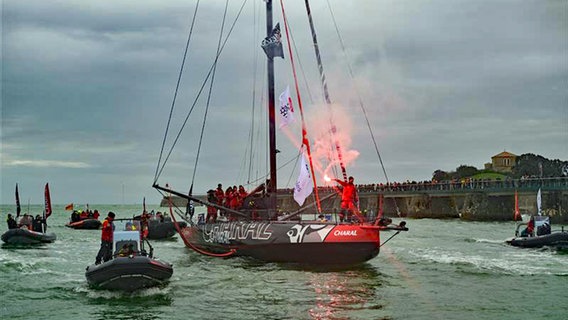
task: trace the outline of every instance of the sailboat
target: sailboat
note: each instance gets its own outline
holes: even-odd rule
[[[3,234],[2,234],[1,238],[6,244],[15,245],[30,245],[55,242],[56,238],[55,233],[46,231],[47,227],[47,219],[52,213],[50,193],[49,188],[49,184],[45,184],[44,197],[45,201],[44,205],[43,218],[34,220],[32,215],[25,214],[20,221],[20,225],[16,228],[10,229]],[[17,183],[15,192],[16,198],[16,218],[18,218],[21,211],[18,187]]]
[[[229,221],[210,221],[200,218],[196,223],[192,218],[193,212],[186,209],[188,227],[183,228],[178,227],[178,232],[186,246],[201,254],[216,257],[246,257],[268,262],[296,263],[322,265],[351,265],[363,263],[377,256],[383,244],[402,231],[408,230],[404,221],[397,225],[389,219],[379,218],[370,221],[359,215],[357,219],[349,221],[327,221],[303,218],[302,214],[306,206],[295,212],[282,214],[277,206],[276,124],[274,77],[274,65],[276,57],[283,57],[282,43],[279,23],[274,26],[271,0],[266,0],[266,27],[267,35],[261,45],[267,57],[268,119],[268,137],[269,145],[268,156],[270,169],[267,179],[245,197],[240,207],[236,208],[223,203],[208,201],[193,194],[193,182],[187,193],[159,184],[158,179],[163,169],[159,160],[153,187],[163,194],[172,195],[187,199],[189,208],[192,203],[198,203],[223,213]],[[315,197],[314,205],[322,217],[331,215],[321,211],[319,199],[307,130],[303,117],[301,101],[297,92],[299,109],[302,116],[301,174],[294,190],[304,197],[313,192]],[[388,230],[397,231],[388,239],[381,243],[381,232]],[[348,181],[345,167],[341,165],[343,180]],[[218,60],[223,45],[218,47],[215,62]],[[282,7],[283,22],[287,30],[286,16]],[[306,1],[308,16],[312,25],[308,1]],[[290,60],[293,61],[292,51],[288,41]],[[314,43],[317,58],[319,58],[318,44]],[[336,144],[337,156],[341,158],[340,148]],[[170,214],[175,221],[175,215],[170,204]],[[217,66],[216,62],[207,77],[214,72]],[[315,32],[312,27],[312,35],[315,43]],[[166,131],[167,137],[172,112]],[[295,91],[299,92],[297,82]],[[165,137],[162,152],[165,148]]]

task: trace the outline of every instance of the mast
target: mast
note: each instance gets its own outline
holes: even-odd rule
[[[267,187],[270,192],[271,200],[270,207],[276,211],[276,192],[277,188],[276,155],[276,141],[275,118],[275,105],[274,82],[274,63],[273,58],[269,57],[268,56],[267,61],[268,98],[269,122],[269,151],[270,173],[270,180]],[[267,37],[270,37],[273,29],[272,0],[266,0],[266,11]]]
[[[327,85],[325,74],[323,70],[323,64],[322,64],[320,52],[314,25],[309,4],[309,0],[305,0],[305,4],[309,21],[315,52],[317,62],[323,89],[324,93],[325,101],[331,112],[331,101],[328,90]],[[344,165],[342,152],[338,141],[336,137],[337,128],[330,117],[330,123],[331,127],[332,137],[334,140],[335,147],[337,154],[344,181],[347,181],[347,175],[345,165]]]

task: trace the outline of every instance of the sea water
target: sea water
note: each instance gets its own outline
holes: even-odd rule
[[[90,289],[84,275],[86,266],[93,263],[100,244],[100,230],[76,230],[65,227],[71,213],[61,206],[55,206],[53,215],[48,220],[49,230],[57,234],[57,242],[30,248],[0,247],[0,319],[310,319],[568,319],[568,255],[545,249],[536,250],[511,247],[503,242],[514,234],[515,222],[466,222],[458,220],[407,220],[410,231],[401,233],[383,246],[378,257],[358,267],[346,269],[326,269],[301,266],[259,262],[241,258],[222,259],[203,256],[186,248],[179,237],[152,242],[155,256],[173,264],[174,274],[166,287],[146,289],[132,294]],[[116,212],[118,218],[127,218],[140,213],[142,206],[90,205],[91,210],[98,209],[103,219],[108,211]],[[8,212],[14,213],[14,206],[0,206],[0,233],[7,230],[5,220]],[[29,213],[41,213],[41,206],[30,206]],[[383,241],[394,233],[385,232],[381,234]],[[149,210],[165,210],[156,206],[149,206]]]

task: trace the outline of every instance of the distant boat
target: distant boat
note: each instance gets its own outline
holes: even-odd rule
[[[165,239],[173,237],[177,232],[176,227],[170,216],[160,212],[154,213],[153,209],[150,213],[147,212],[144,197],[143,204],[143,213],[140,215],[134,217],[135,220],[140,220],[147,229],[146,238],[155,240],[160,239]],[[188,225],[183,221],[179,221],[178,224],[180,228],[184,228]]]
[[[172,237],[178,233],[175,227],[175,224],[170,217],[162,217],[162,218],[152,215],[147,221],[148,229],[147,238],[155,240],[162,239],[167,239]],[[185,228],[188,224],[184,221],[178,221],[180,228]],[[139,215],[134,219],[138,219]]]
[[[153,249],[148,242],[149,252],[146,249],[143,241],[141,241],[141,231],[140,222],[129,219],[114,219],[115,222],[121,221],[125,222],[123,226],[116,228],[113,234],[113,258],[101,264],[94,264],[87,267],[85,275],[89,286],[100,289],[125,291],[129,292],[151,287],[160,286],[165,284],[173,274],[173,268],[171,264],[157,259],[153,257]]]
[[[100,228],[102,224],[100,220],[91,218],[92,219],[85,219],[73,222],[69,222],[64,226],[75,229],[98,229]]]
[[[97,210],[93,213],[90,211],[88,211],[88,215],[82,218],[81,212],[74,210],[71,215],[69,223],[66,224],[66,227],[77,229],[99,229],[103,223],[98,219],[99,215]]]
[[[517,225],[515,232],[515,237],[505,241],[507,243],[513,246],[525,248],[537,248],[548,247],[564,251],[568,249],[568,230],[565,231],[564,228],[555,231],[551,229],[551,224],[549,216],[536,215],[531,217],[527,223],[521,223]],[[520,231],[521,227],[525,227],[525,228]]]
[[[33,245],[45,243],[50,243],[56,241],[56,235],[52,232],[46,232],[47,226],[46,220],[52,213],[49,185],[46,183],[44,193],[45,201],[45,205],[43,213],[43,217],[42,221],[36,220],[36,226],[40,225],[35,231],[30,229],[33,223],[33,216],[23,225],[17,228],[7,230],[1,237],[1,240],[7,244],[14,245]],[[19,217],[21,209],[18,189],[18,185],[16,185],[16,199],[17,213],[16,217]]]

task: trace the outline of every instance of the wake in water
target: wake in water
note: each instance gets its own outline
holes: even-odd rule
[[[453,266],[455,271],[477,274],[508,275],[554,275],[563,276],[568,275],[568,260],[566,255],[557,254],[554,250],[531,250],[512,248],[503,245],[503,250],[498,251],[494,250],[487,250],[484,252],[471,252],[455,250],[450,251],[445,248],[434,248],[412,249],[409,253],[417,259],[417,263],[427,265],[429,264],[440,265],[444,268],[449,266]],[[496,243],[493,241],[485,241],[480,243]]]

